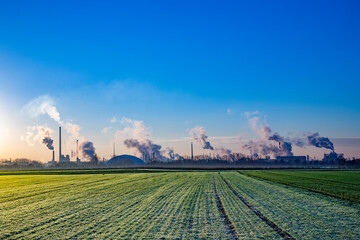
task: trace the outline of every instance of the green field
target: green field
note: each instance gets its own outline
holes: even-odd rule
[[[353,197],[345,200],[325,195],[295,184],[289,180],[271,180],[269,176],[278,174],[313,179],[315,185],[333,184],[334,188],[346,189],[348,185],[358,186],[358,172],[266,171],[248,171],[240,173],[236,171],[187,171],[162,171],[95,170],[87,171],[35,171],[0,172],[0,239],[132,239],[285,239],[360,239],[360,204]],[[355,195],[360,193],[355,189]]]
[[[242,171],[241,173],[254,177],[284,184],[292,186],[297,187],[335,197],[360,203],[360,171],[297,171]]]

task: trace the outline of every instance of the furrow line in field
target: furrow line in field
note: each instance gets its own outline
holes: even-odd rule
[[[11,199],[7,199],[4,202],[8,203],[7,204],[12,201],[15,201],[26,198],[35,197],[45,194],[53,192],[55,192],[68,189],[68,188],[72,188],[81,187],[87,185],[95,184],[107,181],[109,180],[107,177],[106,179],[102,179],[94,181],[91,181],[83,183],[70,183],[69,185],[61,186],[57,186],[47,190],[38,192],[34,192],[27,195],[25,195],[14,197]],[[143,180],[147,178],[145,176],[144,178],[121,182],[124,183],[128,183]],[[0,204],[3,203],[3,202],[0,197]]]
[[[219,196],[217,191],[216,184],[214,176],[213,177],[213,191],[215,196],[216,202],[217,207],[220,213],[220,217],[221,217],[225,228],[228,236],[231,239],[239,239],[235,230],[235,228],[226,212],[224,208],[221,200]]]
[[[277,225],[265,216],[258,210],[254,207],[244,198],[235,190],[219,172],[219,174],[222,179],[232,192],[253,212],[262,220],[269,226],[275,230],[279,235],[285,239],[292,240],[296,239],[293,237],[287,232],[282,229]]]
[[[114,234],[118,232],[121,227],[122,229],[124,224],[118,224],[122,221],[127,222],[127,220],[132,219],[132,215],[137,212],[136,210],[138,206],[142,206],[144,201],[147,201],[148,197],[152,197],[151,192],[144,193],[140,196],[136,191],[126,197],[125,200],[120,206],[116,207],[113,205],[109,205],[109,210],[103,211],[99,220],[91,222],[92,223],[87,223],[86,228],[78,231],[71,235],[70,238],[80,238],[89,237],[91,238],[99,232],[103,235],[107,234],[106,231],[103,231],[104,225],[107,228],[111,228]],[[114,196],[115,202],[118,197],[124,200],[125,195],[120,196]],[[160,184],[160,185],[153,186],[153,190],[157,189],[164,185]],[[114,224],[119,226],[118,228],[114,228]],[[113,237],[109,237],[107,236],[103,238],[115,238]],[[146,197],[149,193],[151,196]]]
[[[359,202],[359,200],[360,199],[351,197],[340,195],[330,192],[325,189],[321,189],[319,190],[311,187],[305,186],[295,183],[280,181],[276,179],[270,179],[268,178],[251,175],[245,173],[245,175],[261,181],[265,181],[269,182],[276,183],[292,187],[319,194],[321,194],[327,197],[339,199],[344,201],[353,202]],[[330,186],[334,187],[334,183]],[[238,172],[239,174],[243,174],[244,173]],[[352,186],[358,186],[356,185],[349,185]],[[356,191],[353,188],[352,191]],[[343,184],[338,182],[337,182],[339,184]]]
[[[25,228],[20,229],[17,231],[13,231],[2,236],[1,235],[1,239],[3,237],[7,238],[15,235],[19,235],[24,233],[33,229],[40,228],[45,225],[48,229],[49,228],[54,224],[60,224],[58,223],[67,219],[68,221],[71,216],[74,216],[80,212],[81,211],[87,211],[86,207],[85,209],[78,209],[78,211],[74,212],[68,212],[61,215],[52,217],[49,219],[45,221],[41,221],[33,225],[24,227]],[[146,178],[142,178],[140,179],[136,179],[129,181],[117,183],[118,184],[122,184],[133,183],[139,181],[146,180]],[[102,202],[104,205],[107,201],[108,202],[116,200],[117,199],[113,199],[109,198]],[[87,184],[79,184],[76,186],[82,186],[87,185],[91,183],[98,183],[99,181],[93,181]],[[98,186],[102,188],[104,186]]]
[[[271,172],[271,174],[278,176],[282,176],[294,178],[301,180],[312,179],[312,180],[321,181],[331,184],[332,183],[354,186],[359,187],[360,183],[354,183],[342,181],[338,181],[330,179],[331,178],[326,178],[323,176],[315,176],[317,177],[311,176],[301,176],[293,174],[285,173]],[[239,173],[241,172],[239,171],[238,171]],[[268,174],[270,173],[268,172],[267,172]],[[261,179],[266,179],[264,178],[263,178]],[[251,176],[253,176],[252,174]],[[258,178],[260,178],[259,176]]]

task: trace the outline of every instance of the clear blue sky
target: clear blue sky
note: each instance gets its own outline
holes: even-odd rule
[[[19,113],[22,106],[32,99],[42,95],[48,95],[54,98],[63,117],[70,119],[82,126],[82,134],[91,138],[101,146],[102,142],[111,142],[111,137],[102,135],[100,131],[113,116],[143,120],[146,125],[151,126],[153,139],[179,139],[188,135],[186,129],[196,126],[205,126],[210,136],[235,136],[247,131],[247,123],[243,112],[258,110],[265,114],[268,122],[274,130],[286,135],[291,132],[319,131],[323,136],[349,138],[360,137],[360,1],[122,1],[9,1],[0,3],[0,111],[4,115],[2,132],[21,134],[28,125],[50,121],[29,119]],[[231,110],[232,114],[227,114],[227,109]]]

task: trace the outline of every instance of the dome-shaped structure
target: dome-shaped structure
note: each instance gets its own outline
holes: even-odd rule
[[[141,165],[145,164],[145,162],[138,158],[134,156],[130,155],[118,155],[120,156],[116,156],[107,161],[106,164],[108,166],[126,165]]]

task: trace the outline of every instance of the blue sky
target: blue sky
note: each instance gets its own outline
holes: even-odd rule
[[[45,118],[32,119],[21,113],[22,105],[39,96],[48,95],[53,98],[62,117],[72,120],[82,127],[82,134],[93,140],[104,155],[114,135],[104,136],[101,131],[113,116],[141,120],[151,128],[152,138],[161,141],[168,139],[182,139],[188,136],[188,129],[197,126],[204,126],[210,136],[238,136],[242,134],[251,135],[244,112],[257,110],[266,115],[268,124],[276,131],[284,135],[300,132],[318,132],[331,138],[360,138],[360,102],[358,97],[360,86],[360,3],[356,1],[303,1],[295,3],[290,1],[105,1],[55,1],[50,3],[45,1],[14,1],[0,4],[0,112],[3,116],[1,122],[0,158],[12,156],[17,146],[26,147],[18,140],[29,125],[47,124],[56,130],[56,124]],[[33,157],[45,159],[47,155],[35,154],[28,148]],[[180,153],[186,148],[178,146]],[[231,110],[232,114],[227,114],[227,109]]]

